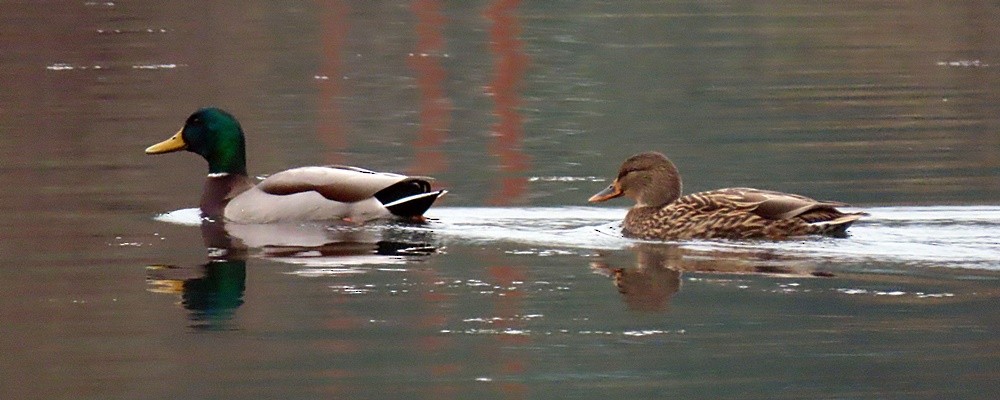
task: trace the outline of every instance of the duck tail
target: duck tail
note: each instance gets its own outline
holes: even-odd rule
[[[430,208],[437,198],[448,192],[444,190],[432,191],[428,178],[411,177],[389,186],[375,193],[374,197],[387,209],[394,215],[401,217],[419,217]]]
[[[820,221],[810,223],[809,225],[815,228],[817,233],[838,237],[843,237],[847,236],[846,230],[857,220],[870,214],[864,213],[849,213],[830,220]]]
[[[446,189],[424,193],[421,193],[401,198],[383,205],[393,214],[402,217],[418,217],[423,215],[433,204],[437,199],[447,193]]]

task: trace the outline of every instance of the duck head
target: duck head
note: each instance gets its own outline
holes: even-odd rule
[[[203,108],[190,115],[185,124],[177,133],[168,139],[149,147],[145,150],[146,154],[161,154],[184,150],[190,151],[200,155],[209,163],[209,174],[246,174],[245,147],[245,141],[243,132],[239,123],[232,115],[218,108]]]
[[[588,202],[600,202],[623,196],[636,200],[636,207],[659,206],[672,202],[680,197],[682,188],[680,176],[676,166],[663,154],[656,152],[644,152],[633,156],[626,160],[620,168],[617,176],[607,188],[589,198]]]

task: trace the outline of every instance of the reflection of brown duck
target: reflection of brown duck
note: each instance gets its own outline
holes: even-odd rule
[[[844,203],[816,200],[793,194],[747,188],[727,188],[681,196],[681,178],[674,164],[664,154],[648,152],[632,156],[623,163],[616,178],[610,186],[590,198],[589,202],[600,202],[624,195],[635,200],[637,204],[630,209],[623,223],[623,232],[630,237],[665,240],[704,238],[722,238],[735,239],[766,238],[775,239],[812,234],[843,236],[850,225],[865,213],[845,213],[835,209]]]
[[[602,260],[591,262],[591,268],[599,272],[604,273],[612,277],[615,286],[629,309],[643,311],[662,311],[668,309],[669,300],[679,289],[681,284],[680,277],[680,272],[674,269],[661,267],[654,267],[648,268],[640,264],[637,268],[612,268]]]
[[[669,309],[669,299],[680,290],[682,272],[734,274],[765,274],[777,276],[804,277],[827,277],[831,274],[806,267],[789,265],[789,260],[774,259],[769,253],[751,252],[694,252],[672,244],[644,243],[636,245],[636,268],[613,268],[602,258],[591,263],[591,268],[612,278],[615,285],[629,309],[644,311],[661,311]]]

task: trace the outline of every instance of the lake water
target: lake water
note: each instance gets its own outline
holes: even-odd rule
[[[0,398],[504,398],[995,398],[1000,389],[1000,130],[1000,7],[993,2],[561,1],[266,2],[59,1],[43,3],[0,1],[0,220]],[[292,166],[337,163],[434,177],[451,192],[428,213],[428,224],[234,226],[202,225],[195,209],[206,167],[193,153],[146,157],[143,148],[172,135],[194,109],[211,104],[234,112],[247,132],[250,172],[261,176]],[[846,239],[814,238],[787,241],[650,243],[623,239],[616,226],[630,204],[621,200],[593,208],[585,199],[608,184],[624,157],[650,149],[666,152],[681,168],[687,192],[730,186],[759,187],[848,202],[871,215],[855,224]]]

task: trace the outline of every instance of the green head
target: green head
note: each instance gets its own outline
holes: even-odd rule
[[[230,114],[218,108],[203,108],[190,115],[182,129],[170,138],[146,149],[146,154],[160,154],[183,150],[187,150],[202,156],[209,163],[209,173],[219,173],[246,174],[245,147],[244,134],[238,121]]]

